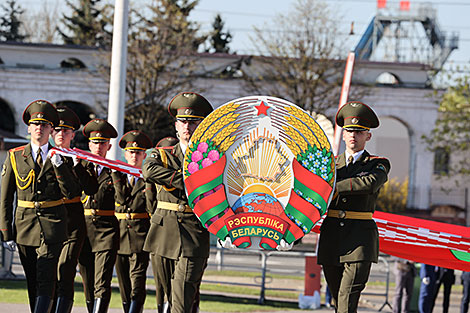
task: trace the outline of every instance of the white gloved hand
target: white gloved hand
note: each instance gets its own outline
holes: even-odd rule
[[[14,252],[16,249],[16,243],[12,240],[10,240],[2,243],[4,248],[12,252]]]
[[[283,239],[281,239],[280,244],[275,248],[279,251],[287,251],[292,249],[293,245],[293,243],[289,244]]]
[[[236,245],[232,244],[231,239],[229,236],[224,240],[223,241],[219,239],[219,241],[220,245],[224,248],[237,248]]]
[[[74,167],[81,161],[79,159],[76,155],[72,155],[71,157],[73,161]]]
[[[422,280],[423,284],[428,285],[430,284],[430,277],[424,277]]]
[[[52,165],[55,165],[53,166],[58,167],[63,164],[63,160],[61,156],[54,151],[52,150],[51,149],[48,153],[48,157],[50,158]]]

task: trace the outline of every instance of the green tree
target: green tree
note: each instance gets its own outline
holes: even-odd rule
[[[112,40],[112,35],[109,29],[112,24],[112,11],[110,5],[100,5],[102,0],[78,0],[78,4],[74,4],[71,0],[67,0],[66,3],[72,10],[71,16],[67,16],[64,14],[62,19],[61,19],[64,29],[58,28],[58,31],[62,38],[65,44],[71,44],[98,47],[106,48],[111,46]]]
[[[133,11],[131,17],[128,47],[128,57],[126,86],[127,104],[126,102],[125,129],[139,129],[147,133],[155,142],[166,136],[175,135],[172,120],[169,116],[167,109],[168,101],[177,93],[185,90],[198,91],[192,89],[192,80],[195,76],[196,66],[196,54],[197,48],[204,40],[196,35],[198,25],[188,20],[189,13],[194,7],[197,1],[158,0],[149,7],[149,11],[145,16]]]
[[[230,51],[229,43],[232,41],[232,36],[229,31],[224,31],[225,22],[222,19],[221,15],[217,13],[212,24],[213,29],[210,35],[210,48],[206,49],[207,52],[214,53],[229,53]]]
[[[470,74],[465,74],[454,79],[452,85],[441,95],[438,110],[439,113],[434,128],[429,136],[424,137],[430,151],[444,153],[450,156],[448,170],[438,173],[442,177],[454,177],[458,174],[469,177],[470,173],[470,137]]]
[[[24,11],[18,4],[17,6],[16,0],[7,0],[5,5],[2,5],[1,8],[3,12],[2,16],[0,16],[0,40],[6,41],[10,41],[21,42],[29,36],[21,34],[21,28],[22,24],[21,17]]]
[[[318,0],[297,0],[289,12],[278,16],[262,29],[255,28],[255,34],[252,40],[253,46],[259,56],[253,57],[252,65],[243,69],[243,76],[246,82],[245,90],[250,93],[272,95],[291,101],[309,111],[324,114],[327,109],[338,106],[341,83],[344,71],[344,60],[348,51],[347,36],[342,36],[338,28],[338,23],[341,19],[337,12],[337,8],[331,8],[325,3]],[[350,99],[358,95],[352,87],[350,94]]]
[[[406,210],[406,204],[408,193],[408,178],[403,182],[398,181],[396,178],[392,178],[383,185],[378,196],[376,206],[378,210],[386,212],[402,212]]]

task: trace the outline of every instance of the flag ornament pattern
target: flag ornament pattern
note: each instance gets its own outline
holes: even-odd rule
[[[378,228],[379,234],[379,247],[381,252],[387,254],[421,263],[465,271],[470,271],[470,229],[467,227],[415,218],[394,214],[376,211],[373,216]],[[313,232],[319,233],[322,220],[314,226]]]
[[[194,133],[185,155],[183,170],[189,205],[205,227],[222,241],[230,237],[232,243],[239,248],[274,250],[283,241],[291,243],[308,233],[326,210],[331,199],[335,181],[335,163],[330,144],[322,129],[309,114],[290,102],[278,98],[263,96],[252,96],[234,100],[219,107],[203,120]]]

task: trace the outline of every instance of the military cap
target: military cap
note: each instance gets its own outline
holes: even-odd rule
[[[58,115],[59,119],[59,123],[57,124],[55,128],[58,129],[68,129],[77,130],[80,126],[81,123],[79,118],[72,109],[69,108],[65,106],[59,106],[56,108]]]
[[[211,104],[202,96],[198,94],[191,92],[184,92],[175,96],[170,102],[168,107],[170,115],[174,117],[179,120],[187,120],[187,121],[203,119],[213,111]]]
[[[351,101],[343,105],[339,110],[336,115],[336,123],[344,129],[349,130],[368,130],[379,126],[379,120],[377,116],[373,110],[365,104],[361,102],[355,101]]]
[[[178,139],[173,137],[166,137],[157,142],[156,147],[156,148],[160,148],[164,149],[167,148],[171,148],[177,144],[178,143]]]
[[[152,142],[148,136],[144,133],[140,131],[136,130],[132,130],[123,135],[119,142],[119,146],[125,150],[142,150],[144,151],[148,149],[152,146]]]
[[[55,107],[49,102],[45,100],[35,100],[29,104],[26,108],[23,113],[23,119],[24,123],[28,125],[33,122],[34,123],[47,123],[52,125],[53,127],[57,125],[59,121],[58,115]]]
[[[118,134],[115,128],[105,120],[96,118],[87,123],[83,129],[83,135],[93,142],[102,142],[110,140],[110,138],[116,138]]]

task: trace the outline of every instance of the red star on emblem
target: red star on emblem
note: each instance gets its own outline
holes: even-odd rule
[[[254,107],[257,109],[258,113],[257,115],[260,116],[258,115],[264,114],[266,116],[268,115],[267,112],[268,109],[270,109],[270,107],[265,105],[265,104],[262,100],[261,103],[257,106]]]

